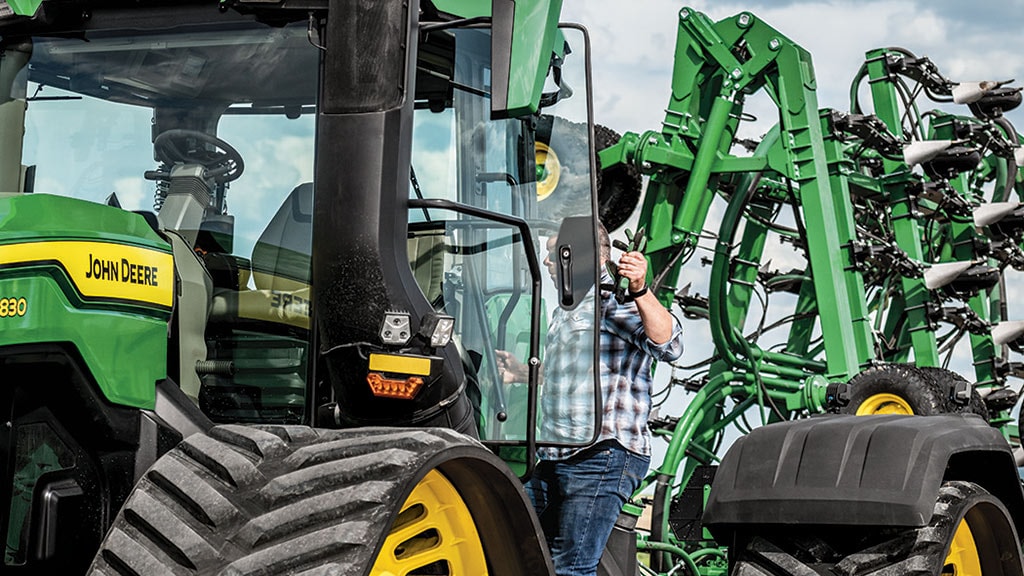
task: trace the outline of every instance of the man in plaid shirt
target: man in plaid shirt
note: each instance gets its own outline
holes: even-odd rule
[[[650,464],[650,433],[648,427],[653,360],[672,361],[682,353],[681,325],[646,288],[647,261],[640,252],[625,252],[618,262],[619,273],[629,281],[629,298],[621,305],[609,290],[601,290],[599,352],[603,414],[597,442],[586,448],[543,448],[537,452],[541,460],[527,486],[549,544],[558,576],[595,576],[598,562],[623,504],[638,487]],[[548,441],[575,441],[589,436],[594,422],[592,384],[594,299],[590,299],[573,311],[557,310],[550,324],[545,351],[540,437]],[[507,381],[517,381],[525,376],[525,367],[507,352],[497,352]],[[603,226],[599,230],[601,265],[610,259],[610,242]],[[550,255],[543,261],[554,279],[555,266]],[[549,253],[555,249],[555,237],[548,240]],[[612,282],[607,273],[601,284]]]

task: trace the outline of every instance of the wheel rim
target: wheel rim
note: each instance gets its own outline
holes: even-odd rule
[[[439,472],[431,470],[416,486],[403,506],[370,573],[374,576],[404,576],[415,570],[430,566],[433,574],[487,574],[486,558],[470,511],[453,485]]]
[[[537,167],[537,192],[538,200],[544,200],[552,194],[557,186],[560,177],[561,167],[557,154],[547,145],[540,142],[535,142],[535,163]]]
[[[864,400],[858,407],[856,413],[858,415],[892,414],[913,415],[913,410],[907,401],[903,398],[897,395],[889,393],[879,393],[871,396]]]
[[[982,571],[980,558],[972,532],[966,520],[961,520],[952,540],[949,553],[946,558],[942,572],[942,576],[981,576]]]

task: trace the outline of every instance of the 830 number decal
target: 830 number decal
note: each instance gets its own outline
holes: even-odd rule
[[[5,297],[0,299],[0,318],[20,316],[24,316],[27,310],[27,301],[25,298]]]

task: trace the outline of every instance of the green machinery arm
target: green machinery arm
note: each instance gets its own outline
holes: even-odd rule
[[[1007,121],[974,122],[974,138],[993,150],[972,177],[940,178],[915,174],[903,159],[900,146],[925,136],[905,133],[900,121],[917,108],[900,100],[899,74],[932,83],[948,93],[954,83],[942,78],[928,61],[882,50],[870,52],[859,79],[869,79],[875,115],[848,114],[818,109],[810,54],[748,12],[715,23],[686,7],[680,13],[671,98],[660,132],[626,133],[617,144],[598,153],[603,167],[630,163],[651,177],[639,220],[651,235],[647,250],[652,270],[652,283],[664,304],[671,304],[679,287],[674,284],[702,238],[715,237],[708,314],[717,356],[711,377],[727,369],[796,381],[820,374],[833,381],[847,380],[874,361],[913,362],[926,366],[940,365],[936,324],[951,317],[943,312],[945,297],[926,273],[942,264],[983,260],[984,254],[972,247],[979,236],[969,215],[955,214],[939,236],[917,207],[925,206],[933,212],[986,201],[979,192],[968,190],[996,177],[1002,197],[1017,184],[1012,155],[1019,139]],[[752,300],[769,232],[780,232],[773,215],[783,206],[793,207],[797,226],[788,236],[806,253],[807,269],[793,277],[789,289],[799,297],[788,340],[780,351],[764,350],[741,334]],[[993,322],[1006,319],[989,306],[1000,297],[998,288],[959,294],[968,306],[956,321],[969,324],[979,383],[996,383],[998,375],[990,329]],[[779,123],[749,156],[732,154],[746,96],[763,90],[779,108]],[[706,226],[714,195],[724,197],[727,206],[716,234]],[[933,113],[936,137],[954,139],[950,126],[962,126],[965,120],[941,120]],[[937,204],[920,191],[945,184],[958,191]],[[820,331],[821,346],[813,346],[814,331]],[[869,222],[874,211],[885,223]]]
[[[995,120],[973,121],[971,135],[956,127],[969,121],[932,115],[928,135],[914,104],[903,99],[899,73],[920,81],[935,81],[911,70],[902,71],[887,51],[870,52],[859,80],[869,78],[874,115],[863,115],[855,101],[853,114],[818,109],[810,54],[748,12],[716,22],[686,7],[680,12],[670,101],[660,130],[625,134],[617,144],[598,152],[601,166],[632,165],[650,177],[638,224],[648,230],[651,284],[666,307],[680,300],[678,278],[704,240],[714,242],[706,313],[716,354],[682,416],[653,427],[671,441],[664,462],[653,470],[644,486],[656,485],[651,540],[640,543],[655,552],[677,543],[666,528],[672,489],[688,484],[698,464],[717,461],[715,449],[724,429],[754,405],[772,406],[771,421],[829,409],[829,382],[842,384],[873,364],[910,361],[925,367],[941,366],[940,356],[959,336],[937,335],[943,322],[969,332],[979,387],[998,389],[1008,370],[993,336],[995,322],[1006,321],[998,286],[984,286],[990,270],[1019,264],[1019,236],[994,242],[1004,253],[988,257],[978,246],[989,246],[970,212],[987,200],[979,188],[995,178],[999,192],[1020,189],[1011,160],[1019,139],[1012,129]],[[990,148],[977,168],[961,168],[961,174],[917,174],[903,155],[903,145],[925,138],[974,139]],[[777,348],[765,349],[743,333],[759,281],[769,291],[789,291],[797,298],[787,340]],[[761,90],[778,106],[779,122],[750,154],[733,155],[746,97]],[[781,235],[805,253],[806,269],[786,274],[765,273],[765,249],[769,234]],[[776,218],[782,208],[793,209],[795,228],[783,227]],[[716,195],[726,203],[717,226],[710,216]],[[967,263],[970,267],[939,281],[934,272]],[[991,422],[1007,431],[1008,412],[1000,412]],[[912,132],[902,127],[907,116],[916,114]],[[940,90],[949,91],[954,84],[940,78]]]
[[[748,12],[714,24],[701,13],[685,8],[679,12],[679,31],[671,99],[661,131],[625,135],[617,145],[600,152],[602,166],[630,161],[651,177],[640,218],[650,233],[648,252],[652,269],[659,272],[653,281],[664,304],[672,301],[675,280],[702,235],[714,194],[729,194],[729,206],[721,226],[712,273],[710,317],[716,350],[730,367],[748,370],[756,364],[760,372],[798,379],[821,373],[843,380],[855,374],[874,354],[862,279],[852,270],[851,246],[855,237],[851,204],[842,179],[829,177],[829,162],[838,159],[822,132],[810,54]],[[817,240],[806,247],[814,276],[812,296],[825,340],[825,362],[809,360],[799,344],[781,353],[766,351],[746,342],[735,327],[741,326],[750,302],[750,284],[757,270],[767,228],[747,227],[740,244],[747,253],[731,258],[730,241],[754,191],[775,174],[791,181],[793,190],[781,186],[761,197],[766,203],[790,203],[789,195],[799,195],[807,235]],[[753,156],[740,157],[729,154],[747,93],[764,90],[780,109],[780,124],[771,141],[766,140]],[[806,327],[795,342],[807,342]]]

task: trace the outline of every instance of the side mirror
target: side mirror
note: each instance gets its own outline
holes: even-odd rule
[[[507,118],[533,113],[537,111],[545,79],[551,61],[550,53],[556,37],[561,1],[551,0],[540,0],[533,2],[516,2],[512,0],[491,0],[492,26],[491,46],[492,62],[491,112],[493,118]]]

